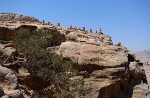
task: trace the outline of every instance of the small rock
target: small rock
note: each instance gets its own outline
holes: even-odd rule
[[[7,95],[5,95],[0,98],[11,98]]]
[[[19,90],[13,90],[9,92],[6,94],[12,98],[24,98],[24,97],[21,91]]]

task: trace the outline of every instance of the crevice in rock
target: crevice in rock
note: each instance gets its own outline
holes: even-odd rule
[[[132,62],[136,60],[135,59],[133,55],[128,54],[128,62]]]
[[[26,77],[22,77],[21,79],[21,76],[18,80],[19,84],[26,86],[29,90],[42,90],[50,85],[50,83],[47,79],[47,81],[42,79],[41,77],[35,76],[30,76]]]
[[[95,70],[101,70],[105,68],[104,66],[99,66],[95,64],[88,64],[88,65],[78,65],[77,63],[76,64],[73,64],[73,66],[76,69],[80,71],[87,71],[90,75],[93,71],[95,71]],[[78,66],[77,65],[78,65]]]
[[[133,90],[134,85],[133,84],[129,84],[127,81],[121,80],[123,81],[119,81],[106,87],[101,88],[99,91],[99,93],[98,98],[132,98]]]

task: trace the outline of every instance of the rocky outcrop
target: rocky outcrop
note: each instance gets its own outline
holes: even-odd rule
[[[38,22],[40,21],[36,18],[31,16],[25,16],[17,14],[11,13],[0,13],[0,21],[25,21],[34,22]]]
[[[145,75],[145,71],[144,71],[142,63],[138,62],[134,57],[126,48],[122,46],[108,45],[96,45],[84,43],[74,42],[65,42],[60,45],[60,47],[57,52],[58,54],[63,56],[65,58],[72,60],[74,63],[74,67],[83,72],[81,75],[86,78],[84,80],[85,84],[84,88],[85,90],[85,94],[84,98],[136,98],[134,94],[136,92],[140,89],[141,90],[143,98],[147,98],[145,97],[148,96],[148,87],[147,82]],[[138,85],[143,86],[147,85],[147,86],[142,89],[134,87]],[[86,72],[86,77],[85,75]]]
[[[17,35],[17,32],[21,29],[25,29],[31,31],[31,32],[38,28],[39,29],[43,29],[47,28],[52,35],[52,39],[50,41],[51,45],[46,49],[60,55],[64,58],[73,62],[73,67],[77,69],[79,72],[77,77],[83,78],[84,82],[83,91],[81,97],[84,98],[149,98],[149,88],[147,82],[147,80],[143,66],[143,63],[140,62],[133,53],[132,53],[126,48],[120,44],[114,45],[110,37],[102,33],[102,30],[96,33],[88,32],[84,29],[79,29],[71,27],[66,29],[61,27],[50,24],[33,23],[33,24],[25,22],[26,23],[18,23],[20,24],[12,23],[7,24],[3,23],[0,27],[0,40],[2,40],[0,46],[0,52],[1,60],[3,60],[11,54],[16,49],[12,48],[12,38]],[[46,89],[47,87],[54,88],[50,86],[49,82],[43,80],[35,77],[29,77],[29,73],[25,69],[21,70],[19,68],[19,73],[12,72],[12,68],[7,68],[0,66],[0,88],[0,96],[6,97],[17,98],[25,98],[23,97],[29,98],[32,96],[34,91]],[[18,20],[23,18],[15,18],[18,17],[24,17],[22,16],[13,16],[14,14],[8,16],[3,14],[6,18],[6,20]],[[49,96],[52,96],[50,92]],[[28,20],[27,16],[25,19]],[[78,98],[78,96],[75,97]]]
[[[72,41],[84,43],[96,45],[112,45],[113,44],[111,38],[111,37],[101,34],[96,33],[92,33],[86,34],[85,31],[70,31],[70,33],[66,34],[66,38],[70,41]]]
[[[82,97],[85,98],[141,98],[148,98],[150,97],[149,92],[149,87],[147,83],[147,79],[145,73],[145,71],[143,67],[143,63],[140,62],[135,55],[126,48],[121,45],[122,44],[113,45],[110,37],[103,34],[95,33],[96,34],[91,33],[87,33],[83,31],[77,30],[79,31],[74,31],[70,30],[70,32],[65,32],[64,34],[66,35],[67,41],[62,43],[59,48],[60,49],[57,49],[56,53],[64,57],[64,58],[72,60],[74,63],[74,67],[80,71],[79,75],[83,76],[84,78],[84,91],[85,91]]]
[[[60,45],[60,43],[65,41],[66,40],[65,35],[60,33],[60,31],[58,31],[56,27],[52,25],[42,25],[39,23],[32,23],[34,24],[26,23],[27,22],[23,23],[17,24],[12,23],[8,23],[6,26],[6,23],[2,23],[0,26],[0,40],[3,41],[12,41],[15,36],[18,36],[16,35],[20,32],[27,32],[27,30],[30,34],[31,36],[35,30],[39,29],[43,29],[48,28],[49,32],[53,37],[50,41],[50,43],[51,41],[53,46],[58,45]]]

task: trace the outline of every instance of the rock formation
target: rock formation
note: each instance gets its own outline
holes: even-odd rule
[[[14,22],[21,21],[36,22],[38,22],[40,21],[36,18],[31,16],[25,16],[17,14],[11,13],[0,13],[0,21],[10,21]]]
[[[102,33],[102,30],[100,30],[100,33],[92,33],[72,27],[66,29],[56,25],[48,24],[42,24],[36,19],[31,19],[29,20],[31,23],[26,22],[22,23],[10,23],[6,21],[14,21],[12,20],[21,21],[25,21],[22,19],[29,19],[23,18],[15,18],[18,17],[23,17],[25,16],[20,16],[16,14],[7,14],[2,13],[0,17],[3,17],[0,26],[0,38],[1,42],[0,47],[1,65],[7,56],[8,58],[15,49],[12,47],[13,42],[12,41],[13,37],[17,35],[17,31],[21,28],[27,29],[31,30],[48,28],[53,35],[53,39],[51,41],[52,45],[48,49],[52,49],[54,53],[62,56],[68,60],[71,60],[73,63],[73,67],[80,71],[77,77],[83,78],[84,82],[83,93],[81,98],[150,98],[149,91],[149,87],[147,83],[147,80],[143,66],[143,63],[140,62],[133,53],[131,53],[128,49],[121,45],[114,45],[110,37]],[[13,72],[11,68],[8,68],[0,66],[0,96],[6,96],[12,98],[30,98],[33,93],[35,89],[30,89],[33,87],[27,87],[19,81],[18,76],[24,77],[24,78],[28,76],[28,72],[25,71],[25,69],[20,69],[18,73]],[[35,85],[40,87],[44,84],[35,84]],[[79,98],[78,93],[75,98]],[[29,78],[30,83],[31,81]],[[11,41],[11,46],[10,44]]]

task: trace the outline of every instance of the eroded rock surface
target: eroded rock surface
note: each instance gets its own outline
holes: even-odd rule
[[[120,46],[114,46],[110,45],[104,46],[95,45],[83,43],[73,42],[65,42],[61,44],[59,50],[58,49],[58,54],[63,56],[63,57],[71,59],[74,63],[76,63],[81,66],[81,70],[84,69],[88,68],[91,64],[91,67],[103,68],[104,67],[115,67],[124,66],[128,61],[126,50],[124,47]]]

